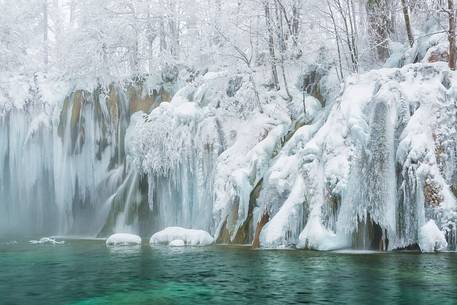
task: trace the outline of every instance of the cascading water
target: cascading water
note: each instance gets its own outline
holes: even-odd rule
[[[27,105],[27,109],[19,110],[14,109],[0,116],[0,231],[8,233],[17,232],[24,234],[39,229],[45,232],[52,232],[57,225],[58,213],[53,189],[55,184],[53,172],[54,136],[49,117],[47,112],[50,111],[43,105]]]

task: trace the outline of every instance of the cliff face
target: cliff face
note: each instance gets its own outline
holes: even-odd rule
[[[207,230],[221,243],[246,243],[268,248],[293,247],[323,250],[350,248],[389,250],[427,244],[429,249],[443,245],[441,237],[446,239],[450,249],[456,246],[456,162],[457,74],[448,72],[444,63],[408,65],[400,69],[381,69],[347,79],[340,94],[331,85],[331,76],[311,77],[319,83],[308,87],[319,88],[319,100],[309,95],[303,100],[301,85],[292,90],[293,100],[284,99],[279,93],[255,87],[247,76],[222,73],[208,73],[193,80],[176,92],[175,78],[150,85],[144,80],[87,91],[75,90],[59,106],[48,110],[45,104],[31,103],[20,109],[12,107],[0,117],[0,230],[16,232],[20,226],[27,231],[67,234],[86,234],[104,236],[114,232],[134,232],[146,236],[170,226]],[[17,225],[24,222],[30,223],[29,228]]]

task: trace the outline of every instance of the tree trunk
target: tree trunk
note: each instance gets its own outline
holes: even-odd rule
[[[342,62],[341,50],[340,43],[340,38],[336,21],[334,16],[333,11],[329,2],[329,0],[327,0],[327,4],[332,22],[334,30],[335,35],[335,39],[337,47],[338,60],[339,68],[339,73],[337,73],[339,79],[341,82],[344,78]],[[338,72],[338,67],[337,70]]]
[[[388,11],[388,6],[386,0],[368,0],[366,6],[368,18],[368,25],[371,39],[372,43],[372,47],[376,52],[376,56],[378,61],[383,62],[388,58],[389,54],[388,42],[389,38],[389,33],[391,29],[391,20],[390,15]]]
[[[406,5],[406,0],[401,0],[401,2],[404,18],[406,29],[407,34],[409,43],[411,47],[413,46],[414,42],[414,37],[412,31],[411,25],[409,12],[409,8],[407,4]]]
[[[70,5],[70,10],[69,19],[70,27],[72,27],[74,23],[75,16],[76,4],[76,0],[71,0]]]
[[[43,35],[44,49],[44,61],[45,69],[47,72],[49,58],[48,39],[48,9],[47,0],[43,0],[43,29],[44,37]]]
[[[455,20],[455,13],[453,0],[448,0],[449,20],[449,31],[448,35],[449,45],[449,67],[452,71],[456,69],[456,34],[455,25],[456,27]]]
[[[170,51],[171,55],[176,59],[180,58],[179,57],[179,27],[178,23],[174,18],[174,16],[171,16],[168,23],[171,38]]]
[[[276,59],[273,32],[273,28],[272,28],[270,11],[269,4],[268,0],[266,0],[264,3],[265,17],[266,25],[268,33],[268,43],[271,62],[272,76],[273,86],[276,90],[280,89],[277,69],[276,64]]]
[[[283,17],[282,13],[279,8],[277,2],[275,2],[275,11],[277,22],[277,36],[280,46],[279,53],[280,51],[280,64],[284,86],[287,96],[288,101],[292,100],[292,96],[289,91],[287,78],[285,68],[285,57],[284,53],[286,52],[286,46],[284,34],[283,23]]]
[[[349,53],[350,53],[351,61],[352,66],[350,67],[353,72],[358,72],[358,57],[355,39],[353,29],[352,23],[351,12],[344,8],[340,0],[334,0],[335,5],[337,10],[341,17],[343,26],[343,33],[346,37],[345,41],[348,47]],[[329,6],[330,11],[332,6]],[[348,22],[348,18],[350,19]]]
[[[165,29],[165,22],[164,17],[160,17],[159,31],[160,41],[160,49],[161,53],[165,51],[167,48],[166,36]]]
[[[154,41],[156,36],[153,31],[153,24],[151,16],[151,7],[149,3],[148,5],[148,10],[147,14],[148,26],[147,24],[148,33],[147,37],[148,43],[148,68],[149,74],[152,74],[153,70],[153,43]]]
[[[134,75],[138,75],[139,73],[139,49],[138,34],[135,34],[136,36],[134,43],[131,50],[131,71]]]
[[[357,16],[355,8],[354,1],[352,0],[350,0],[352,14],[352,18],[353,22],[354,32],[353,36],[354,36],[356,41],[358,41],[358,25]]]
[[[298,37],[300,25],[300,9],[298,1],[294,1],[292,9],[292,29],[293,43],[296,48],[297,45]]]

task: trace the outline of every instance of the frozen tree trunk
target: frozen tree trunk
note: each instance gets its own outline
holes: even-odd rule
[[[341,17],[342,22],[343,26],[342,27],[343,33],[346,37],[345,41],[347,45],[350,54],[351,62],[352,67],[350,67],[353,72],[358,72],[359,67],[357,46],[354,28],[351,10],[351,5],[347,2],[345,6],[340,0],[333,0],[335,8]],[[333,11],[329,2],[327,0],[327,5],[329,6],[329,10]],[[333,19],[333,23],[335,24],[335,19]]]
[[[149,38],[148,41],[148,68],[149,74],[152,74],[153,70],[153,39]]]
[[[70,5],[69,20],[70,26],[73,26],[75,18],[76,2],[76,0],[72,0],[70,1]]]
[[[354,31],[353,35],[355,38],[355,40],[358,40],[358,33],[357,18],[354,1],[352,0],[350,0],[350,3],[352,15],[352,19]]]
[[[327,0],[327,5],[329,10],[329,14],[332,21],[335,37],[335,39],[337,47],[338,60],[339,72],[337,74],[340,81],[342,81],[344,78],[343,68],[341,51],[340,42],[340,38],[338,29],[334,14],[331,6],[329,2],[329,0]],[[338,72],[338,68],[337,67],[337,72]]]
[[[134,44],[131,50],[132,54],[131,55],[132,60],[131,67],[132,65],[131,70],[134,75],[138,75],[139,73],[139,44],[138,39],[136,36],[135,40]],[[138,36],[137,34],[135,35]]]
[[[292,29],[293,43],[296,48],[297,45],[298,37],[300,25],[300,9],[298,1],[294,1],[292,9]]]
[[[44,60],[45,70],[47,71],[49,60],[49,55],[48,36],[48,9],[47,0],[43,0],[43,29],[44,37],[43,35],[44,49]]]
[[[391,28],[391,19],[389,15],[387,1],[385,0],[368,0],[366,6],[368,18],[368,24],[372,47],[376,54],[378,61],[383,62],[389,57],[389,47],[388,43],[389,37],[389,32]]]
[[[278,74],[276,64],[276,59],[273,32],[273,28],[272,28],[270,11],[269,4],[268,0],[264,2],[265,17],[267,30],[268,32],[268,44],[271,62],[272,76],[273,86],[276,90],[280,90]]]
[[[455,26],[456,28],[455,19],[455,12],[453,0],[448,0],[448,4],[449,24],[449,31],[448,35],[449,45],[449,67],[452,71],[456,69],[456,33]]]
[[[160,45],[160,49],[161,53],[165,51],[167,49],[166,36],[165,30],[164,17],[160,17],[159,27]]]
[[[148,32],[147,38],[148,42],[148,70],[150,74],[152,73],[153,69],[153,43],[156,37],[154,33],[153,28],[151,14],[151,7],[149,3],[148,5],[148,9],[147,16],[148,24],[147,28]]]
[[[172,56],[176,59],[180,58],[179,57],[179,26],[177,22],[171,17],[168,24],[169,25],[171,40],[170,52]]]
[[[288,83],[285,68],[285,57],[284,53],[286,52],[286,46],[284,34],[283,23],[283,17],[282,12],[279,8],[277,2],[275,2],[275,10],[277,22],[277,28],[276,28],[278,40],[280,45],[280,63],[282,74],[283,81],[285,90],[287,95],[287,98],[289,101],[293,99],[291,95],[288,87]]]
[[[411,25],[409,12],[409,8],[407,4],[406,5],[406,0],[401,0],[402,9],[403,13],[406,30],[409,43],[411,47],[413,46],[414,42],[414,37],[412,31]]]
[[[352,2],[352,0],[346,0],[347,2],[348,17],[349,19],[350,33],[351,41],[353,52],[354,61],[355,69],[356,73],[358,70],[358,52],[357,43],[356,20],[355,13],[354,15],[353,8],[354,8],[352,3],[349,3],[349,1]]]
[[[63,32],[64,28],[63,24],[62,11],[58,0],[54,0],[53,3],[53,7],[56,12],[55,17],[54,25],[55,31],[54,29],[55,39],[55,48],[57,56],[57,58],[61,58],[63,41]]]
[[[170,43],[169,47],[170,53],[175,60],[179,59],[180,32],[180,23],[178,17],[178,7],[177,1],[169,1],[167,5],[169,6],[168,24],[168,28],[170,37]]]

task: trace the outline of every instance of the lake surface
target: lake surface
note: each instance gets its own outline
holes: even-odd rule
[[[407,253],[361,254],[281,250],[252,250],[248,248],[216,246],[207,248],[152,248],[145,246],[134,249],[111,250],[105,247],[103,241],[68,241],[63,245],[31,245],[26,242],[10,243],[0,242],[0,304],[37,305],[69,304],[80,305],[120,304],[124,305],[145,304],[157,305],[164,304],[195,304],[199,305],[234,304],[457,304],[457,253],[429,254]]]

